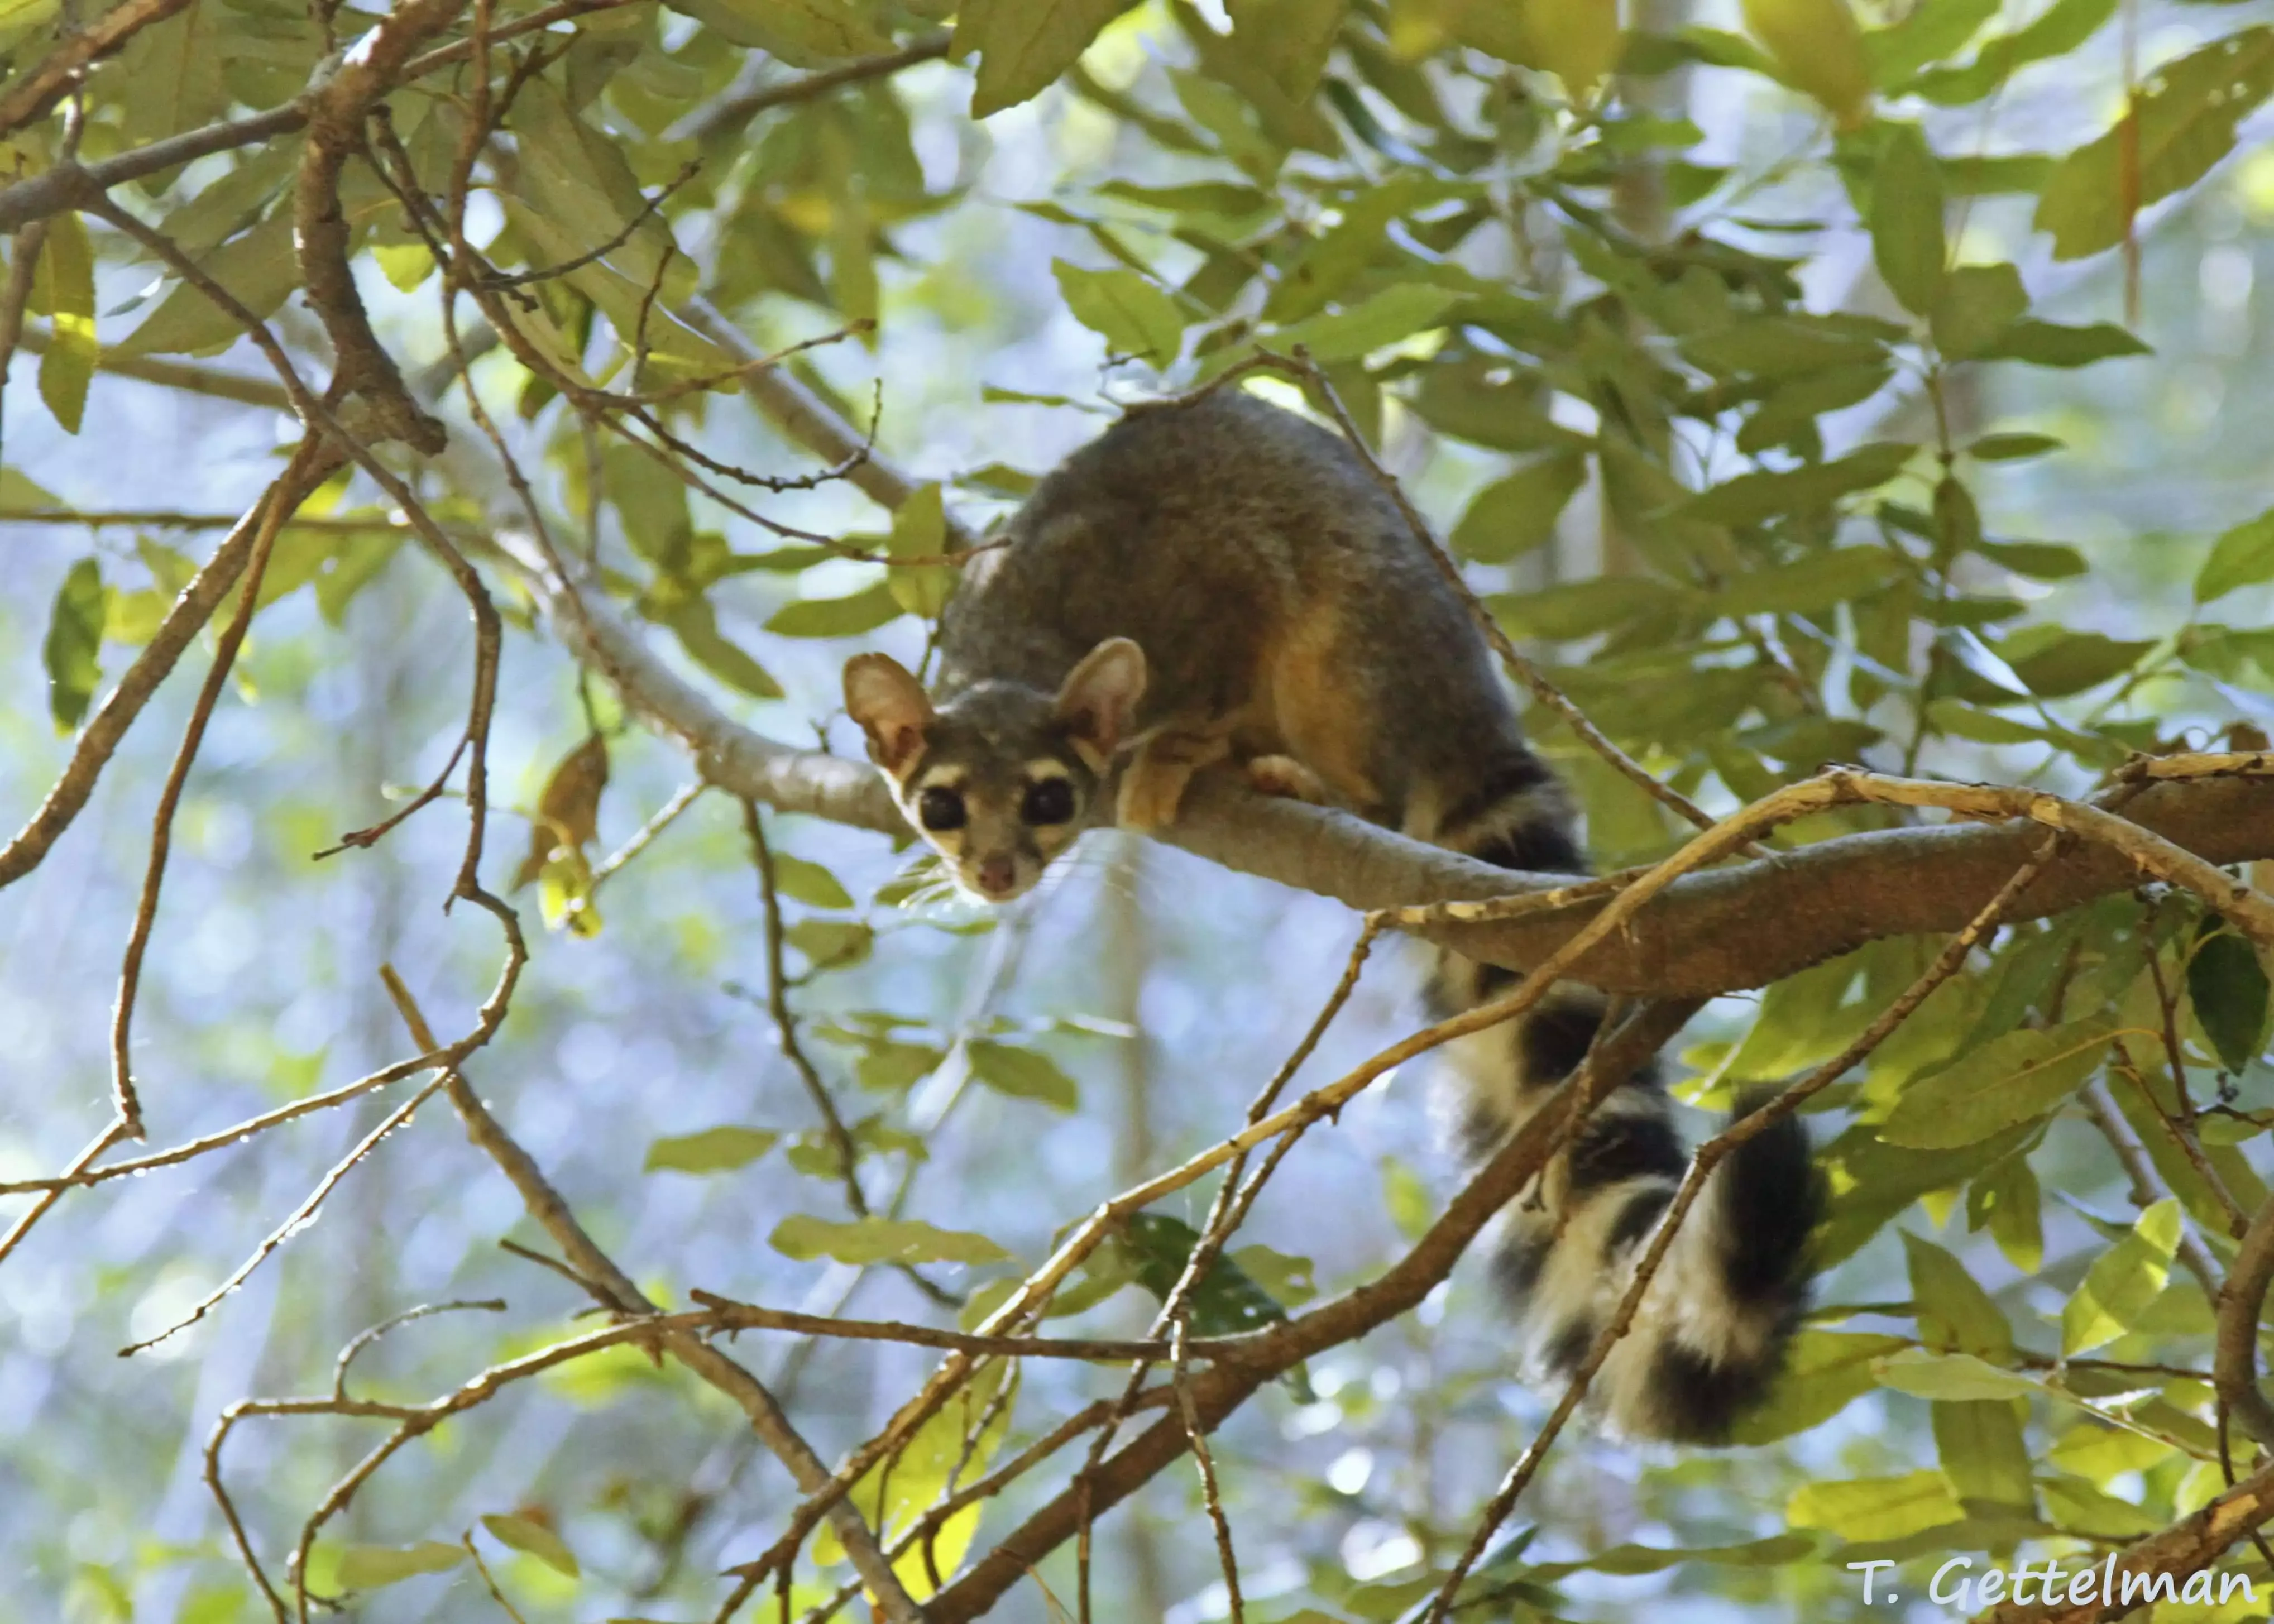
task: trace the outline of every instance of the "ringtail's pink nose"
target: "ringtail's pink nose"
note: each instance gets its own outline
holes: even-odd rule
[[[991,896],[1006,896],[1013,888],[1016,882],[1015,859],[1009,855],[990,855],[982,860],[977,875],[981,889]]]

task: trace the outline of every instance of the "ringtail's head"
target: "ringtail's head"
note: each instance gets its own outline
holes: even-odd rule
[[[849,660],[843,675],[846,704],[903,813],[945,862],[962,890],[977,899],[1001,904],[1026,892],[1088,823],[1116,749],[1126,739],[1146,681],[1146,658],[1137,644],[1125,637],[1103,641],[1074,666],[1055,694],[998,679],[977,683],[937,708],[913,675],[888,656],[866,652]]]

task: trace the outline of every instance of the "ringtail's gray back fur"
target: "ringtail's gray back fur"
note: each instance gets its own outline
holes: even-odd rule
[[[862,655],[847,667],[847,703],[903,809],[974,894],[1000,901],[1024,891],[1100,806],[1113,763],[1122,762],[1115,814],[1125,826],[1167,824],[1192,772],[1225,763],[1266,790],[1336,804],[1384,826],[1509,868],[1568,873],[1584,868],[1569,796],[1527,743],[1484,639],[1397,507],[1342,440],[1304,419],[1229,388],[1192,402],[1134,410],[1043,479],[992,550],[972,560],[941,621],[941,673],[930,695],[885,656]],[[1771,1382],[1807,1298],[1806,1245],[1819,1202],[1804,1129],[1790,1118],[1751,1139],[1716,1171],[1591,1392],[1611,1426],[1627,1435],[1717,1442]],[[1625,1079],[1499,1223],[1495,1269],[1517,1304],[1520,1359],[1550,1380],[1576,1367],[1623,1294],[1634,1260],[1688,1164],[1654,1064]],[[1513,1132],[1581,1060],[1603,1017],[1600,998],[1567,988],[1522,1019],[1458,1041],[1449,1064],[1462,1139],[1480,1156]],[[1511,973],[1441,952],[1431,983],[1441,1012],[1471,1007],[1506,988]]]

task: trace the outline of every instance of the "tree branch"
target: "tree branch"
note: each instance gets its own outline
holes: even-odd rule
[[[1594,945],[1573,966],[1572,978],[1611,991],[1695,998],[1765,985],[1880,937],[1959,931],[2029,859],[2042,833],[2028,818],[1853,834],[1677,879],[1627,927]],[[551,568],[534,547],[507,535],[499,545],[530,584],[571,653],[609,680],[644,723],[688,747],[703,778],[730,793],[860,827],[897,832],[905,826],[878,777],[865,763],[779,744],[741,726],[672,671],[608,605]],[[1434,901],[1514,897],[1585,883],[1581,876],[1517,874],[1405,838],[1333,809],[1260,796],[1215,774],[1198,776],[1166,840],[1224,865],[1368,910]],[[2145,771],[2123,807],[2124,820],[2212,865],[2274,857],[2274,778],[2232,776],[2168,778]],[[1520,969],[1539,963],[1583,928],[1615,894],[1597,885],[1572,901],[1508,920],[1441,918],[1408,928],[1474,959]],[[2137,884],[2142,876],[2130,855],[2081,838],[2052,861],[2008,912],[2012,921],[2044,917]]]
[[[2082,1624],[2126,1617],[2135,1611],[2121,1602],[2123,1576],[2129,1575],[2150,1575],[2168,1573],[2181,1579],[2208,1566],[2228,1548],[2274,1517],[2274,1465],[2270,1465],[2225,1492],[2193,1515],[2115,1553],[2112,1568],[2118,1577],[2120,1600],[2108,1604],[2097,1594],[2084,1602],[2004,1605],[1981,1617],[1981,1624]]]

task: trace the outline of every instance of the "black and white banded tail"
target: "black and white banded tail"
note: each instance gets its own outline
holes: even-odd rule
[[[1617,1434],[1696,1444],[1725,1442],[1736,1421],[1767,1393],[1810,1297],[1808,1245],[1823,1199],[1804,1126],[1788,1117],[1744,1141],[1711,1176],[1658,1268],[1629,1333],[1615,1346],[1590,1387],[1589,1403]],[[1690,1163],[1655,1062],[1621,1080],[1544,1172],[1501,1217],[1494,1268],[1513,1300],[1524,1362],[1551,1380],[1569,1378],[1630,1289],[1635,1263]],[[1515,1131],[1583,1059],[1604,1017],[1600,996],[1565,986],[1519,1019],[1449,1045],[1461,1139],[1481,1157]],[[1585,871],[1562,790],[1528,750],[1485,778],[1489,791],[1444,820],[1435,842],[1499,867],[1568,874]],[[1448,1014],[1507,990],[1512,973],[1442,951],[1434,981],[1434,1001]]]

